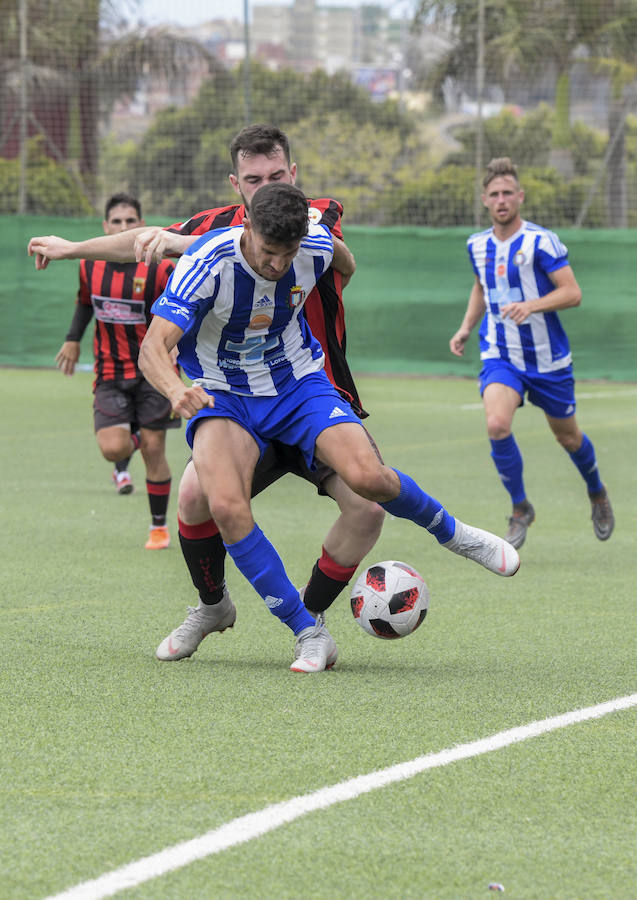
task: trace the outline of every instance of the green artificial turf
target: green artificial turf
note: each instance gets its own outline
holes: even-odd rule
[[[0,682],[2,686],[1,826],[4,895],[14,900],[42,899],[267,806],[374,770],[637,691],[635,649],[637,385],[580,383],[578,421],[593,441],[617,517],[616,531],[606,544],[594,539],[584,483],[534,407],[519,410],[514,428],[525,460],[525,479],[536,513],[515,579],[501,579],[443,549],[423,529],[390,517],[366,563],[400,558],[420,569],[432,594],[429,614],[416,634],[396,642],[377,641],[355,625],[345,593],[328,613],[328,624],[340,651],[334,671],[310,677],[289,672],[293,639],[229,562],[226,577],[239,614],[234,629],[209,637],[190,661],[160,663],[153,650],[196,600],[177,542],[175,489],[188,454],[182,431],[167,434],[174,484],[168,518],[174,545],[168,551],[144,552],[149,517],[141,458],[134,457],[130,467],[137,489],[132,496],[116,496],[93,437],[89,373],[68,379],[54,371],[4,370],[0,371],[3,535]],[[243,844],[132,888],[121,896],[149,898],[481,898],[495,881],[515,898],[634,898],[637,881],[635,796],[637,712],[633,709],[572,726],[475,758],[459,761],[312,814]],[[388,463],[409,473],[464,521],[503,532],[509,504],[493,468],[474,381],[372,378],[359,380],[370,427]],[[295,583],[306,581],[335,513],[335,505],[289,475],[254,502],[257,521],[278,548]]]

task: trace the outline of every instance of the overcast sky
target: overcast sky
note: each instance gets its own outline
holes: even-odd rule
[[[243,21],[244,9],[244,0],[142,0],[143,17],[148,25],[164,22],[173,22],[187,26],[195,25],[201,22],[217,18],[236,19]],[[414,0],[370,0],[371,3],[389,8],[400,17],[407,11],[414,9]],[[317,0],[317,6],[361,6],[360,0]],[[281,4],[291,5],[291,0],[248,0],[250,10],[255,5]]]

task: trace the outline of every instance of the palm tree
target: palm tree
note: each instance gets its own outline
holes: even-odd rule
[[[60,4],[53,4],[48,0],[0,0],[4,28],[0,37],[0,100],[3,106],[0,121],[0,153],[14,157],[22,148],[27,122],[29,134],[39,133],[44,137],[47,152],[65,165],[81,183],[85,194],[94,205],[97,183],[100,117],[108,116],[115,98],[134,92],[139,79],[144,76],[173,82],[178,74],[184,77],[194,65],[214,70],[219,64],[202,44],[165,28],[123,30],[112,27],[125,8],[125,0],[65,0],[62,16]],[[20,54],[20,32],[26,39]],[[138,4],[128,1],[129,9]]]
[[[606,75],[609,79],[611,93],[608,115],[609,145],[605,159],[606,181],[606,196],[608,220],[619,227],[628,227],[628,208],[626,182],[625,120],[628,109],[637,102],[637,0],[607,0],[613,6],[613,18],[601,27],[592,48],[594,54],[592,63],[600,74]]]
[[[486,78],[502,85],[507,93],[512,83],[521,77],[531,80],[538,78],[549,69],[555,73],[554,105],[555,116],[552,145],[556,156],[567,156],[570,127],[570,85],[571,71],[580,49],[595,47],[603,34],[621,35],[625,20],[623,7],[635,8],[636,0],[537,0],[533,3],[523,0],[484,0],[485,16],[485,46]],[[444,65],[443,72],[471,79],[475,70],[478,3],[474,0],[420,0],[415,16],[415,22],[430,21],[448,23],[456,38],[456,43]]]

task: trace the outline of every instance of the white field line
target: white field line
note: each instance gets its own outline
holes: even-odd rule
[[[614,399],[627,397],[631,397],[637,395],[637,390],[631,389],[627,390],[610,392],[576,392],[576,400]],[[462,404],[459,409],[466,411],[471,410],[483,410],[483,402],[474,402],[476,403]]]
[[[456,761],[482,755],[549,732],[637,705],[637,693],[500,732],[489,737],[433,753],[328,787],[269,806],[259,811],[239,817],[197,838],[180,843],[50,897],[46,900],[100,900],[153,879],[196,861],[259,837],[306,814],[351,799],[393,783],[410,778],[426,770],[444,766]]]

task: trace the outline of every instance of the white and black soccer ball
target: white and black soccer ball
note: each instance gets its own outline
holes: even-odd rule
[[[351,592],[351,604],[352,612],[357,623],[370,634],[383,639],[394,639],[406,636],[416,630],[423,621],[427,613],[429,602],[429,594],[427,586],[421,575],[411,566],[403,562],[391,560],[378,563],[369,567],[360,574]]]

